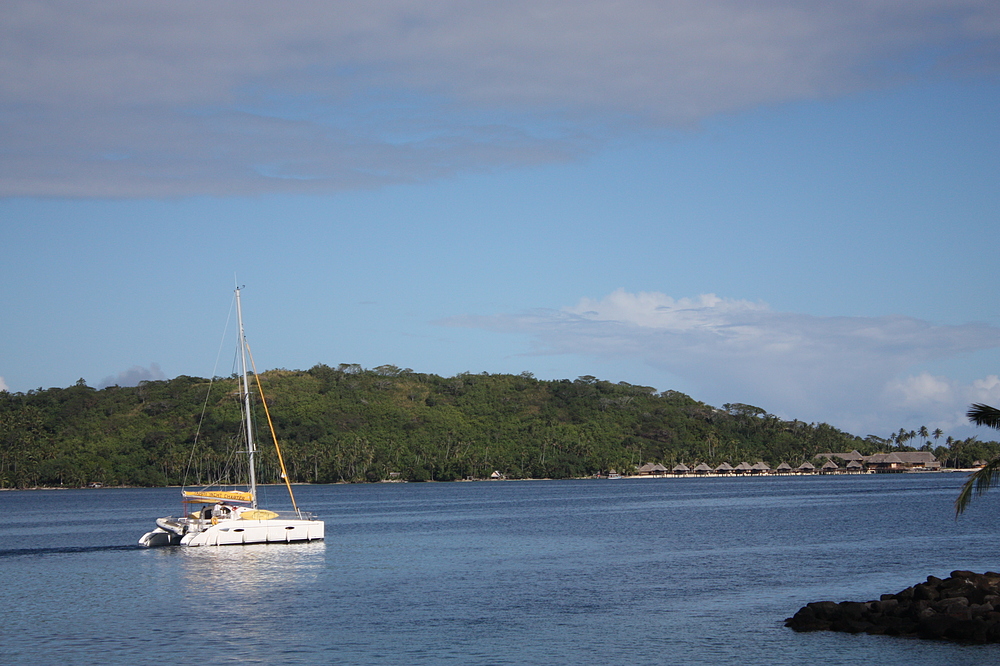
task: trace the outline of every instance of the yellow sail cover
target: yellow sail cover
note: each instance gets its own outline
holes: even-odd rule
[[[251,493],[242,491],[183,491],[183,495],[185,499],[210,501],[211,502],[222,500],[237,502],[252,502],[252,497]]]
[[[239,515],[239,519],[246,520],[270,520],[276,518],[279,514],[272,511],[261,509],[249,510],[242,511]]]

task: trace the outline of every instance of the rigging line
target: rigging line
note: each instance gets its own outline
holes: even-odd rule
[[[258,375],[248,341],[244,340],[251,363],[255,379],[275,447],[280,467],[285,484],[289,493],[294,510],[299,515],[299,511],[294,496],[281,451],[262,387],[259,374]]]
[[[232,319],[235,301],[234,295],[227,317],[216,358],[203,405],[191,450],[182,481],[182,489],[187,486],[187,479],[200,438],[200,434],[206,413],[208,404],[217,374],[222,352],[228,333],[228,329]]]

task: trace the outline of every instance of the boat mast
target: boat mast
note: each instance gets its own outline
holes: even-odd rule
[[[252,426],[250,391],[249,387],[246,354],[247,345],[243,325],[240,295],[240,290],[238,286],[235,291],[239,331],[239,342],[241,359],[243,403],[245,422],[249,471],[249,485],[251,497],[251,509],[258,509],[257,500],[255,466],[255,457],[256,449]]]

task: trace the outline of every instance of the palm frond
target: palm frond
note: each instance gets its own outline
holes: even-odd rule
[[[982,468],[971,474],[968,480],[963,486],[955,502],[956,517],[964,512],[973,496],[979,496],[1000,482],[1000,458],[996,458]]]
[[[995,408],[988,405],[978,403],[972,405],[968,411],[967,416],[971,421],[977,425],[990,427],[1000,429],[1000,409]]]

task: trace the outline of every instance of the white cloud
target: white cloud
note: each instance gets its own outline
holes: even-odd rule
[[[960,392],[946,380],[925,375],[899,379],[907,370],[922,363],[1000,346],[999,329],[979,323],[944,327],[904,316],[864,317],[818,317],[804,314],[775,312],[763,303],[721,298],[713,294],[676,299],[661,293],[630,293],[619,290],[602,299],[582,299],[576,306],[518,314],[453,318],[445,323],[528,335],[537,354],[567,354],[641,362],[682,379],[696,398],[718,405],[727,402],[749,402],[789,418],[829,422],[862,435],[898,424],[898,419],[916,412],[926,421],[952,420],[959,405],[964,409],[974,394],[994,400],[1000,396],[1000,383],[993,377]]]
[[[896,414],[901,423],[919,421],[926,424],[930,429],[939,428],[948,432],[961,428],[971,430],[966,413],[971,404],[982,403],[1000,406],[1000,378],[995,375],[965,383],[941,376],[933,376],[926,372],[915,375],[893,378],[886,383],[884,394],[886,412]]]
[[[157,363],[151,363],[149,368],[145,368],[137,365],[132,367],[113,376],[109,376],[105,378],[98,384],[98,388],[103,388],[115,385],[125,387],[137,386],[141,381],[162,380],[166,378],[160,367]]]
[[[937,404],[948,404],[954,402],[954,396],[958,392],[956,383],[944,377],[936,377],[924,372],[918,375],[890,380],[886,386],[886,392],[890,395],[895,396],[901,406],[915,406],[924,407]]]
[[[988,55],[1000,35],[1000,7],[988,0],[845,1],[840,3],[714,0],[622,0],[513,0],[499,4],[464,0],[360,2],[205,2],[137,3],[114,1],[72,2],[9,0],[0,7],[0,137],[5,149],[0,165],[0,195],[144,196],[326,190],[432,178],[458,171],[567,159],[618,127],[687,125],[710,115],[794,100],[821,98],[935,73],[995,68],[997,58]]]

